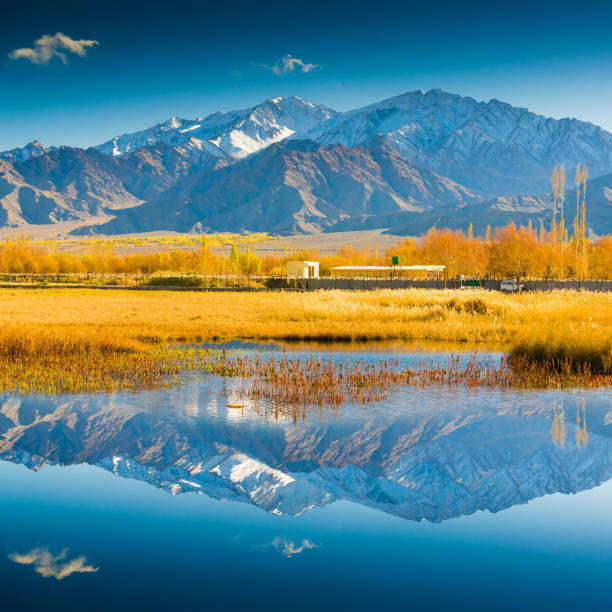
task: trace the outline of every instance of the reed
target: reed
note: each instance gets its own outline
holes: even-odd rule
[[[424,341],[462,343],[472,346],[497,344],[511,355],[504,367],[505,377],[515,386],[566,386],[572,384],[609,384],[612,359],[612,295],[571,291],[509,295],[480,291],[391,290],[370,292],[344,292],[190,293],[39,289],[35,290],[0,290],[0,389],[22,392],[41,391],[45,392],[123,390],[153,388],[178,382],[186,372],[199,370],[208,358],[205,351],[172,348],[172,344],[227,339],[259,340],[354,341]]]
[[[9,325],[31,333],[54,330],[61,337],[82,334],[134,340],[153,339],[163,342],[195,342],[214,339],[345,341],[369,340],[439,341],[475,344],[494,343],[509,348],[522,341],[539,338],[547,340],[552,332],[570,338],[578,347],[588,342],[597,348],[612,340],[612,294],[564,291],[510,295],[478,290],[388,290],[365,292],[327,291],[300,293],[282,291],[257,293],[223,292],[181,293],[161,291],[151,292],[58,289],[0,290],[0,327]]]
[[[267,357],[259,355],[232,355],[222,351],[212,353],[203,361],[206,371],[221,376],[240,379],[240,383],[233,393],[241,401],[250,400],[256,403],[264,400],[277,410],[292,414],[296,408],[314,405],[336,408],[347,402],[363,404],[387,399],[389,393],[401,387],[456,386],[500,388],[539,388],[594,387],[612,384],[612,374],[594,373],[586,363],[577,368],[567,361],[556,360],[535,362],[524,356],[502,357],[499,362],[473,354],[464,364],[459,356],[450,355],[445,363],[422,360],[413,368],[401,368],[396,358],[377,361],[324,359],[314,356],[305,359]]]
[[[0,391],[24,394],[37,393],[49,394],[156,389],[179,383],[186,372],[201,368],[207,352],[190,349],[178,349],[169,347],[149,346],[137,341],[77,333],[72,335],[61,335],[40,331],[29,333],[22,330],[4,328],[0,337]]]
[[[612,343],[609,338],[595,340],[593,337],[581,338],[563,336],[561,337],[557,334],[550,334],[545,338],[541,337],[522,340],[512,347],[510,353],[511,362],[518,363],[523,360],[533,363],[556,372],[569,371],[575,373],[588,371],[591,375],[612,376]]]

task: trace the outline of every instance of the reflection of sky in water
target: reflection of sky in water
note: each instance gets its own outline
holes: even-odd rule
[[[405,609],[611,609],[612,595],[605,586],[612,560],[610,507],[612,492],[612,415],[609,390],[509,392],[439,388],[398,390],[384,403],[308,411],[296,423],[263,405],[228,409],[226,392],[238,383],[210,377],[179,388],[149,393],[52,398],[4,398],[0,410],[0,566],[4,609],[101,609],[279,609]],[[398,354],[407,363],[421,356]]]

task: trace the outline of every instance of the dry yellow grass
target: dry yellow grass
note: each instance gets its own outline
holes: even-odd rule
[[[411,340],[501,344],[516,358],[568,372],[568,368],[587,366],[586,379],[593,373],[612,374],[612,294],[562,292],[507,295],[492,292],[416,290],[365,292],[204,292],[72,290],[44,289],[38,290],[0,289],[0,365],[3,369],[0,388],[18,390],[88,390],[160,386],[165,377],[197,366],[201,357],[164,349],[165,344],[225,339],[296,340]]]
[[[384,340],[388,339],[448,341],[477,343],[492,342],[510,345],[527,339],[562,335],[582,343],[592,339],[612,339],[612,294],[579,292],[527,293],[521,295],[504,295],[496,292],[417,290],[362,292],[326,291],[305,293],[287,292],[242,293],[238,292],[107,291],[102,290],[0,289],[0,328],[17,326],[32,333],[39,330],[117,337],[123,339],[153,339],[165,342],[194,341],[225,338],[292,340]]]
[[[11,329],[5,328],[0,339],[0,390],[17,392],[23,394],[38,392],[51,393],[151,389],[167,385],[173,381],[178,381],[177,377],[181,372],[198,365],[201,351],[183,351],[146,346],[139,342],[109,337],[99,337],[86,333],[53,333],[41,329],[31,333],[16,327]]]

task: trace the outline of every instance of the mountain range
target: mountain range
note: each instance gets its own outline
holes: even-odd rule
[[[438,90],[408,93],[344,113],[295,97],[273,98],[246,110],[215,113],[201,119],[172,118],[143,131],[120,135],[89,149],[65,147],[47,148],[37,142],[0,154],[0,225],[17,228],[71,222],[75,233],[106,234],[167,230],[183,232],[222,231],[267,231],[281,234],[383,228],[393,233],[418,233],[433,225],[466,229],[471,221],[477,233],[483,233],[487,225],[549,221],[552,215],[552,198],[548,192],[552,167],[564,162],[568,173],[566,206],[571,207],[574,169],[577,163],[587,163],[591,179],[587,187],[587,221],[591,234],[612,233],[612,134],[597,126],[574,119],[551,119],[497,100],[483,102]]]
[[[297,515],[342,499],[406,519],[438,522],[483,510],[495,512],[553,493],[575,493],[598,486],[612,477],[612,447],[609,406],[604,402],[588,404],[588,441],[577,448],[574,439],[575,425],[568,419],[566,444],[554,444],[552,401],[532,400],[484,405],[462,397],[447,408],[431,409],[406,405],[398,412],[387,406],[326,417],[316,410],[302,423],[269,420],[249,411],[238,416],[213,394],[200,393],[193,386],[182,390],[175,408],[162,398],[130,396],[67,398],[4,397],[0,403],[0,458],[38,470],[48,465],[90,464],[124,478],[142,481],[173,494],[198,493],[217,499],[248,503],[278,515]]]

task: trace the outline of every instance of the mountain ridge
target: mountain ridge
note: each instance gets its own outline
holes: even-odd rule
[[[302,139],[308,138],[325,145],[340,144],[352,147],[364,144],[372,137],[386,135],[391,146],[413,163],[433,170],[473,189],[485,192],[492,196],[510,196],[541,193],[548,188],[550,173],[554,165],[565,162],[569,167],[579,162],[588,164],[594,177],[612,172],[612,134],[593,124],[573,118],[553,119],[493,98],[487,102],[446,92],[440,89],[406,92],[369,105],[344,112],[338,112],[322,105],[316,106],[298,97],[272,98],[250,109],[213,114],[204,119],[184,120],[173,118],[150,129],[127,136],[138,137],[151,131],[169,124],[174,125],[174,136],[167,139],[169,144],[176,144],[177,135],[186,130],[195,137],[199,129],[215,146],[232,140],[232,132],[219,136],[220,128],[233,129],[242,121],[257,121],[257,114],[272,105],[277,106],[275,118],[284,112],[285,132],[277,123],[261,127],[276,130],[273,135],[260,141],[260,148],[224,150],[227,155],[240,159],[286,137]],[[295,130],[297,120],[290,115],[307,108],[316,109],[321,121]],[[505,172],[514,172],[501,182],[489,169],[492,161],[505,163]],[[299,106],[289,112],[281,108],[297,101]],[[108,142],[95,148],[108,152]],[[186,129],[182,122],[190,122]],[[212,140],[211,133],[220,141]],[[204,127],[208,120],[212,125]]]
[[[346,500],[410,520],[442,521],[483,510],[495,512],[553,493],[573,493],[592,488],[612,478],[612,445],[608,405],[589,405],[589,444],[578,451],[569,441],[574,425],[568,423],[568,445],[562,449],[551,441],[551,406],[541,402],[502,409],[480,408],[463,404],[461,410],[408,411],[392,416],[387,411],[357,414],[355,419],[321,419],[320,413],[300,425],[262,422],[236,419],[231,414],[185,420],[167,412],[151,411],[147,406],[121,402],[110,404],[98,398],[63,400],[50,398],[41,403],[29,398],[5,398],[0,405],[0,458],[38,470],[53,464],[68,465],[87,463],[125,478],[139,480],[175,495],[183,493],[202,493],[214,499],[240,501],[274,514],[295,516],[338,500]],[[195,399],[205,415],[206,396]]]
[[[193,231],[205,228],[215,231],[227,231],[243,223],[252,231],[264,231],[309,233],[333,229],[339,220],[365,215],[373,217],[391,212],[422,213],[449,200],[465,203],[478,201],[478,195],[446,178],[408,163],[392,149],[382,146],[371,148],[336,145],[325,147],[312,141],[291,140],[273,145],[263,152],[217,171],[205,170],[187,177],[156,199],[151,200],[141,207],[126,210],[109,223],[94,229],[101,232],[153,231],[163,224],[174,231]]]
[[[486,102],[437,90],[409,92],[342,113],[295,96],[271,98],[251,108],[217,113],[191,120],[174,117],[142,131],[119,136],[89,149],[62,147],[47,148],[37,142],[0,154],[0,226],[19,227],[34,223],[51,225],[67,219],[77,222],[76,234],[115,231],[135,232],[145,227],[157,230],[204,231],[224,227],[223,231],[271,231],[283,233],[382,228],[397,233],[423,231],[431,225],[465,228],[471,221],[478,234],[488,225],[549,221],[552,214],[548,182],[553,166],[565,162],[570,176],[574,163],[587,163],[592,181],[600,177],[604,184],[586,192],[597,196],[587,203],[590,234],[599,235],[612,231],[608,193],[612,193],[612,135],[596,125],[573,119],[551,119],[494,98]],[[315,160],[314,146],[321,151],[339,151],[342,146],[344,162],[332,170],[323,152]],[[381,162],[403,169],[393,180],[380,180]],[[161,203],[172,208],[179,217],[156,214]],[[308,141],[313,151],[296,151]],[[373,160],[383,148],[386,159]],[[185,202],[197,203],[186,214]],[[270,164],[266,176],[262,159]],[[363,163],[347,163],[351,156]],[[195,185],[196,174],[205,184]],[[378,177],[371,175],[376,164]],[[238,183],[227,180],[231,174]]]
[[[94,147],[104,153],[116,156],[121,156],[143,146],[152,145],[161,142],[172,145],[180,144],[190,138],[194,138],[219,156],[240,159],[258,151],[267,146],[296,134],[305,135],[315,126],[323,123],[337,112],[323,105],[315,105],[296,96],[283,98],[271,98],[251,108],[236,111],[216,112],[204,118],[198,118],[191,120],[174,117],[143,131],[121,135]]]

